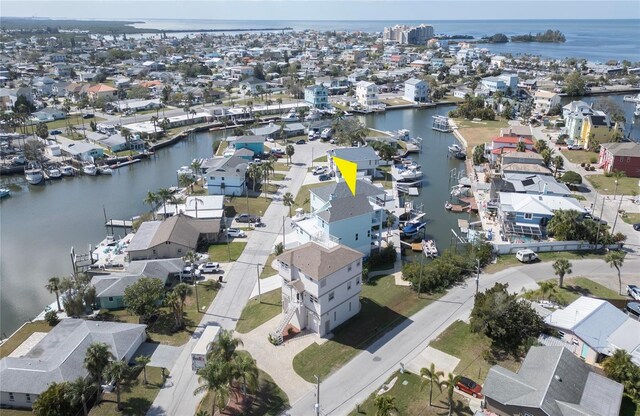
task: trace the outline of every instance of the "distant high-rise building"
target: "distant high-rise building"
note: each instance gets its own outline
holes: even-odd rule
[[[383,40],[394,42],[401,44],[425,44],[427,40],[431,39],[433,36],[433,26],[422,24],[418,26],[411,27],[404,25],[396,25],[392,27],[385,27],[383,33]]]

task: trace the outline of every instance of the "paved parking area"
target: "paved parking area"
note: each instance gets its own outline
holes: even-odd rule
[[[183,347],[177,347],[154,343],[146,342],[140,346],[132,358],[131,362],[135,362],[134,358],[141,355],[147,355],[151,356],[151,362],[147,365],[162,368],[172,368],[175,361],[182,351]]]
[[[421,353],[404,366],[410,371],[416,374],[420,374],[420,369],[426,367],[428,368],[433,362],[437,370],[442,371],[446,374],[448,373],[452,373],[460,361],[460,359],[433,348],[431,347],[426,347]]]

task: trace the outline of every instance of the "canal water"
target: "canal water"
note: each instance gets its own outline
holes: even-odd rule
[[[108,218],[128,219],[150,209],[142,202],[147,192],[177,184],[176,169],[189,164],[195,158],[211,157],[213,143],[221,134],[204,132],[157,152],[154,158],[115,170],[112,176],[62,178],[45,186],[27,186],[22,177],[5,178],[3,183],[13,182],[14,194],[0,203],[0,332],[8,335],[25,321],[31,319],[54,300],[54,295],[48,293],[44,287],[51,276],[65,276],[71,273],[70,249],[72,245],[78,253],[87,252],[89,244],[96,244],[105,237],[103,206]],[[449,174],[452,169],[464,169],[463,163],[447,156],[447,146],[455,142],[453,135],[431,130],[432,116],[436,114],[446,114],[451,107],[439,107],[434,109],[390,111],[362,117],[368,127],[385,130],[409,129],[413,135],[423,137],[423,152],[417,158],[425,173],[424,185],[419,196],[414,198],[414,206],[422,206],[428,220],[427,235],[436,240],[439,248],[444,249],[450,244],[451,228],[456,226],[458,218],[468,218],[468,214],[452,214],[444,210],[443,205],[449,194]]]

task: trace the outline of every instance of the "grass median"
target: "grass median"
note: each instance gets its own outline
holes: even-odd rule
[[[241,255],[247,245],[246,241],[238,242],[240,241],[233,241],[228,243],[223,242],[210,245],[208,251],[210,260],[214,262],[225,262],[236,261]]]

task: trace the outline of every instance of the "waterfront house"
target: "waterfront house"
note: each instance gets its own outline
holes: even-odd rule
[[[128,256],[131,261],[136,260],[172,258],[181,258],[189,251],[196,251],[200,244],[215,242],[219,237],[221,229],[220,219],[197,220],[180,213],[161,221],[148,221],[141,224],[127,248]]]
[[[516,137],[522,139],[529,139],[533,142],[533,134],[530,125],[511,125],[505,128],[501,128],[499,133],[499,137]]]
[[[117,89],[105,84],[97,84],[88,88],[87,92],[90,99],[94,101],[99,99],[103,99],[107,101],[117,100]]]
[[[321,109],[326,109],[330,107],[328,100],[328,89],[322,84],[318,84],[314,85],[305,87],[304,92],[304,99],[311,107]]]
[[[554,92],[543,90],[537,90],[534,94],[534,102],[535,110],[542,114],[548,114],[551,109],[555,106],[560,105],[560,95]]]
[[[485,144],[485,156],[491,164],[495,164],[499,159],[501,155],[510,149],[514,152],[517,147],[519,142],[523,142],[526,150],[533,151],[533,140],[530,138],[524,138],[516,136],[502,136],[498,137],[494,137],[490,144]]]
[[[126,271],[100,275],[94,275],[91,280],[91,285],[96,289],[96,308],[101,309],[116,310],[126,307],[124,300],[125,289],[137,282],[144,277],[152,278],[160,280],[164,286],[171,276],[179,276],[185,265],[184,261],[180,258],[166,259],[133,261],[128,264]]]
[[[338,243],[359,251],[367,256],[380,245],[381,233],[386,217],[385,209],[392,208],[393,198],[382,188],[363,180],[358,180],[356,184],[356,196],[353,195],[345,182],[332,183],[324,187],[312,188],[310,192],[310,203],[311,211],[309,218],[296,222],[296,231],[299,242],[304,243],[314,241],[325,244]]]
[[[127,141],[124,137],[119,134],[115,134],[109,135],[103,134],[96,132],[87,132],[86,135],[89,142],[96,144],[103,147],[113,153],[116,153],[127,149]]]
[[[585,209],[576,198],[551,195],[547,194],[534,194],[501,192],[498,196],[498,220],[501,224],[503,235],[510,237],[516,238],[524,236],[536,238],[540,238],[546,235],[546,226],[557,210],[573,210],[582,214],[587,213]]]
[[[582,296],[564,308],[555,310],[544,319],[547,326],[557,331],[558,338],[543,335],[540,339],[542,343],[549,344],[555,342],[559,339],[571,352],[588,364],[594,364],[599,363],[619,349],[627,351],[636,365],[640,365],[640,322],[632,318],[610,303],[605,300]]]
[[[269,138],[275,140],[281,139],[281,132],[287,138],[304,135],[305,131],[305,126],[301,123],[296,122],[292,123],[286,123],[283,127],[282,125],[271,122],[267,125],[258,127],[251,129],[251,131],[254,135],[258,135],[264,138]]]
[[[235,196],[244,195],[246,188],[246,172],[248,165],[247,160],[236,156],[232,156],[228,158],[215,158],[206,160],[202,165],[202,169],[205,173],[205,182],[209,195],[224,195]]]
[[[246,135],[244,136],[237,136],[231,137],[227,140],[233,143],[236,152],[242,149],[247,149],[251,151],[254,155],[258,156],[263,154],[264,148],[265,136],[261,135]]]
[[[0,360],[0,407],[5,408],[31,408],[40,394],[48,388],[51,383],[72,382],[81,377],[87,377],[88,373],[83,364],[87,349],[93,343],[106,343],[110,352],[114,355],[115,359],[129,362],[139,347],[146,339],[145,325],[103,321],[94,321],[70,318],[64,319],[28,351],[17,355],[12,354]]]
[[[254,77],[249,77],[237,83],[242,93],[251,95],[252,94],[257,94],[266,92],[268,89],[267,82],[263,80],[258,79]]]
[[[32,113],[32,117],[34,117],[36,122],[48,122],[58,120],[62,120],[66,118],[67,114],[62,110],[50,107],[46,107],[36,112]]]
[[[487,411],[500,416],[532,415],[541,416],[615,416],[619,415],[623,392],[622,385],[593,371],[589,365],[583,362],[562,346],[533,346],[529,350],[518,371],[514,372],[498,365],[491,367],[487,375],[482,392],[485,397],[485,406]]]
[[[360,81],[355,84],[356,88],[355,93],[357,103],[364,107],[374,106],[380,104],[378,97],[378,87],[375,83],[366,81]]]
[[[640,144],[635,142],[622,142],[620,143],[604,143],[601,145],[598,164],[601,166],[605,173],[610,173],[614,171],[624,172],[627,177],[640,178]]]
[[[523,193],[536,195],[541,194],[560,196],[571,196],[572,192],[566,185],[558,182],[553,176],[532,174],[512,173],[508,173],[498,177],[491,177],[490,200],[497,201],[499,193],[503,192],[512,193]]]
[[[600,144],[612,141],[613,135],[616,131],[622,133],[623,129],[621,124],[612,122],[606,114],[600,111],[592,115],[585,116],[582,126],[580,139],[585,149],[589,149],[594,141]]]
[[[70,142],[61,143],[60,148],[63,155],[68,156],[80,161],[87,162],[91,162],[104,156],[104,148],[96,145],[80,141],[69,143]]]
[[[341,245],[336,245],[329,248],[314,242],[310,242],[285,252],[277,257],[279,274],[282,279],[282,308],[284,316],[279,328],[280,335],[288,323],[301,330],[307,329],[321,336],[326,336],[333,330],[360,312],[360,301],[363,253]]]
[[[333,158],[336,157],[357,164],[357,177],[361,178],[365,177],[370,178],[374,175],[375,171],[380,163],[380,157],[375,153],[374,149],[368,146],[361,147],[339,148],[327,151],[329,165],[330,169],[334,171],[338,180],[342,175],[335,165]]]
[[[510,95],[516,92],[519,79],[517,75],[505,73],[498,76],[485,77],[481,79],[481,84],[483,88],[488,90],[490,93],[501,92],[506,95]]]
[[[419,103],[429,102],[429,86],[424,80],[412,78],[404,82],[404,99],[408,101]]]
[[[539,154],[531,151],[527,152],[519,152],[516,151],[512,152],[506,152],[501,154],[501,165],[507,165],[515,163],[529,164],[544,166],[544,161],[543,157]]]
[[[595,112],[590,105],[583,101],[572,101],[571,103],[564,106],[563,109],[563,118],[565,122],[565,126],[562,131],[563,133],[568,135],[568,143],[573,145],[575,141],[580,142],[583,122],[587,116],[595,114]]]
[[[550,169],[542,165],[529,163],[503,163],[500,167],[500,173],[503,175],[514,173],[526,174],[545,175],[551,176],[554,173]]]

